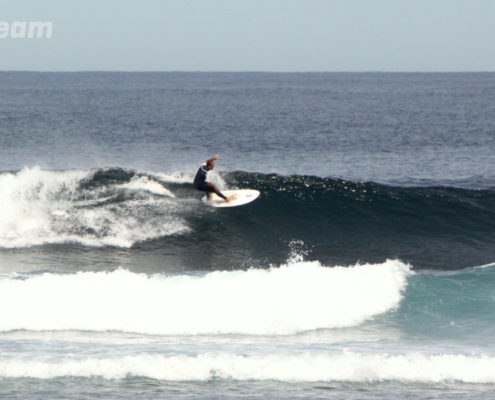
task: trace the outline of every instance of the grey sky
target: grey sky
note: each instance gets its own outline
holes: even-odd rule
[[[139,0],[0,0],[0,21],[11,23],[17,21],[49,21],[53,23],[52,39],[16,39],[9,37],[0,40],[0,70],[79,71],[91,70],[120,71],[495,71],[495,0]]]

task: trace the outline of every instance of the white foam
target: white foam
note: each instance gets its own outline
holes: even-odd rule
[[[124,189],[137,190],[141,190],[160,195],[164,196],[175,197],[175,195],[169,190],[165,188],[157,182],[151,180],[145,176],[136,176],[128,183],[117,186]]]
[[[187,231],[187,227],[176,211],[179,205],[166,199],[143,198],[136,200],[127,200],[118,204],[105,204],[105,200],[117,195],[122,189],[133,190],[141,190],[167,197],[174,197],[173,193],[158,183],[144,177],[136,178],[126,185],[111,187],[102,186],[93,191],[81,191],[80,183],[91,178],[95,171],[46,171],[36,167],[23,169],[17,173],[5,173],[0,175],[0,247],[9,248],[24,247],[49,243],[64,243],[71,242],[94,246],[110,245],[124,247],[129,247],[139,241]],[[100,192],[111,191],[111,197],[100,198]],[[89,207],[98,204],[98,207]]]
[[[24,280],[4,278],[0,280],[0,304],[11,304],[3,312],[0,321],[0,332],[20,329],[35,330],[69,330],[137,332],[147,334],[178,335],[221,334],[227,333],[260,335],[289,334],[322,328],[335,328],[355,326],[372,317],[395,308],[400,302],[410,268],[399,261],[388,261],[382,264],[327,268],[316,262],[297,262],[270,270],[256,269],[245,271],[216,271],[201,277],[184,275],[168,276],[158,275],[150,277],[121,270],[110,272],[82,272],[72,275],[45,274]]]
[[[175,172],[170,174],[160,173],[153,173],[149,172],[148,174],[161,181],[165,183],[185,183],[190,184],[192,183],[194,179],[194,175],[189,174],[180,172]]]
[[[216,186],[221,190],[227,190],[228,186],[223,178],[222,178],[220,174],[215,171],[209,171],[208,176],[209,182],[213,183]]]
[[[195,356],[147,354],[114,358],[71,360],[66,359],[60,362],[51,362],[17,359],[0,361],[0,377],[18,378],[25,377],[44,379],[67,376],[84,377],[98,376],[108,379],[120,379],[130,376],[141,376],[155,379],[173,381],[206,381],[212,379],[253,380],[257,381],[270,380],[297,382],[335,381],[340,382],[369,382],[392,381],[407,382],[442,383],[455,381],[470,383],[495,383],[495,358],[486,356],[471,356],[450,354],[432,355],[414,353],[399,355],[347,353],[333,354],[307,354],[248,356],[233,354],[214,354],[206,353]]]

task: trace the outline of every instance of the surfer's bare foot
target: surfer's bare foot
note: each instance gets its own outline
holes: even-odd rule
[[[228,203],[233,200],[235,196],[234,195],[232,195],[230,196],[226,199],[227,204]]]

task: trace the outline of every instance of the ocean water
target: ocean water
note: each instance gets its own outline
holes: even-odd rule
[[[5,399],[234,399],[316,399],[495,398],[495,130],[495,73],[425,74],[371,73],[352,74],[340,73],[277,74],[271,73],[50,73],[0,72],[0,398]],[[260,190],[261,197],[247,206],[218,210],[204,205],[191,183],[199,164],[219,153],[213,178],[222,189],[247,188]]]

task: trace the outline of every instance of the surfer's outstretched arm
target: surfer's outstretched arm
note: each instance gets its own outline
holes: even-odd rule
[[[220,156],[216,155],[211,158],[205,161],[206,164],[207,162],[207,164],[212,162],[218,159],[219,157]]]

